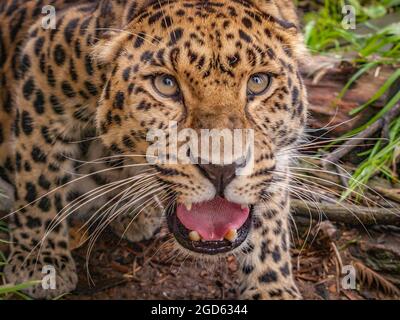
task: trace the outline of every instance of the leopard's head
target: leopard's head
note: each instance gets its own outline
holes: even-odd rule
[[[154,194],[165,194],[164,204],[168,206],[167,219],[169,227],[179,244],[192,251],[205,254],[221,254],[242,246],[251,230],[253,205],[268,201],[268,195],[280,181],[287,179],[289,157],[303,131],[307,110],[306,93],[298,70],[298,61],[303,53],[302,40],[297,27],[292,6],[288,1],[283,1],[288,7],[286,14],[274,1],[257,0],[171,1],[135,1],[132,6],[125,4],[122,8],[122,25],[118,31],[108,33],[94,51],[98,59],[109,66],[109,76],[98,109],[97,122],[103,141],[115,154],[143,156],[139,162],[149,162],[148,151],[155,146],[149,139],[149,132],[166,132],[167,147],[156,155],[164,155],[148,165],[157,172],[158,185],[153,188]],[[245,145],[238,157],[224,162],[206,164],[198,155],[213,147],[201,143],[204,129],[229,130],[237,143],[234,130],[239,128]],[[173,161],[177,156],[171,137],[175,128],[179,134],[186,128],[199,135],[199,141],[182,150],[190,161]],[[178,141],[178,149],[184,145],[185,141]],[[200,146],[197,154],[193,150],[195,145]]]

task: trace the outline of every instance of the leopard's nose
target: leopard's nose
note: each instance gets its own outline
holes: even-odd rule
[[[233,164],[221,166],[222,165],[204,164],[199,164],[197,165],[201,173],[210,180],[215,187],[218,195],[223,196],[225,188],[228,186],[231,181],[235,178],[236,174],[236,170],[237,166],[235,162]]]

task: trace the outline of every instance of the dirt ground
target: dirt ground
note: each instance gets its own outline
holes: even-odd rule
[[[237,276],[238,264],[234,257],[229,257],[215,264],[203,263],[181,255],[174,255],[169,237],[158,233],[153,240],[139,243],[131,243],[120,239],[107,229],[96,242],[88,259],[88,245],[78,246],[83,232],[78,232],[80,224],[71,227],[73,254],[78,267],[79,281],[77,289],[72,293],[61,297],[68,300],[131,299],[158,299],[162,300],[183,299],[238,299],[238,285]],[[292,251],[295,279],[305,299],[316,300],[329,300],[400,299],[400,228],[392,227],[371,227],[367,229],[361,226],[351,228],[342,224],[333,224],[329,222],[316,223],[300,217],[295,217],[296,226],[292,226],[293,247]],[[354,266],[356,273],[357,283],[354,290],[344,290],[342,286],[342,276],[339,270],[348,265]],[[6,255],[7,247],[4,243],[0,248]]]
[[[233,256],[215,265],[203,264],[186,257],[171,255],[171,247],[166,237],[158,235],[155,240],[135,244],[120,240],[108,230],[98,241],[90,256],[89,270],[86,265],[88,251],[86,245],[74,250],[74,256],[78,264],[80,280],[77,290],[72,294],[65,296],[65,299],[160,299],[164,300],[177,299],[238,299],[237,271],[238,265]],[[395,299],[399,291],[392,283],[400,283],[398,268],[392,277],[393,269],[399,261],[394,258],[400,249],[400,234],[398,229],[384,230],[342,229],[325,222],[318,226],[313,224],[310,234],[307,225],[297,224],[297,234],[293,231],[294,236],[293,261],[297,283],[305,299],[318,300],[340,299],[347,300],[380,299]],[[341,284],[341,276],[338,271],[340,265],[353,264],[359,273],[356,290],[343,290]],[[375,272],[371,269],[374,259],[374,250],[381,253],[385,250],[391,251],[385,245],[392,246],[393,257],[379,266],[380,272]],[[89,282],[88,269],[91,278]]]

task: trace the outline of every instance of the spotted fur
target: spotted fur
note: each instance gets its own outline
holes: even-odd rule
[[[37,286],[27,292],[38,298],[48,298],[73,290],[77,281],[74,262],[69,251],[68,231],[66,219],[55,225],[54,220],[64,207],[86,192],[113,181],[142,174],[144,169],[133,164],[144,162],[144,157],[130,158],[126,155],[144,155],[148,146],[145,136],[149,129],[166,129],[169,121],[177,121],[180,128],[253,128],[255,132],[255,169],[253,175],[237,177],[226,189],[225,198],[254,205],[253,224],[248,240],[236,252],[243,258],[241,296],[247,299],[292,299],[301,297],[292,276],[289,248],[288,216],[290,207],[287,186],[290,182],[288,167],[290,154],[302,133],[307,111],[306,93],[298,69],[298,62],[303,53],[302,40],[294,7],[289,0],[135,0],[98,1],[62,0],[37,1],[3,0],[0,6],[0,187],[15,191],[14,211],[10,223],[12,234],[11,256],[4,273],[11,283],[41,277],[41,266],[51,264],[57,268],[57,290],[46,291]],[[215,195],[215,189],[208,179],[193,165],[161,165],[145,168],[158,176],[151,188],[169,189],[183,202],[199,202],[212,199]],[[154,73],[172,73],[180,82],[183,100],[165,99],[154,92],[149,79]],[[127,237],[134,241],[150,237],[157,228],[161,213],[155,206],[141,214],[131,227]],[[247,99],[245,86],[250,75],[261,71],[273,74],[273,81],[267,93],[259,97]],[[57,27],[53,30],[43,30],[41,9],[46,4],[54,5],[57,11]],[[100,210],[112,196],[96,198],[94,207],[83,207],[85,212]],[[127,219],[123,216],[113,223],[115,231],[122,233]],[[81,161],[106,157],[106,160],[80,167]],[[89,174],[89,179],[76,183],[70,183],[78,174]],[[144,198],[137,206],[141,206],[150,199]],[[45,232],[50,226],[54,227],[49,235]]]

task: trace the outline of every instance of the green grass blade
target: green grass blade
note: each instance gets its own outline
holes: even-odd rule
[[[366,64],[354,74],[346,84],[339,94],[337,98],[342,99],[352,84],[357,80],[364,74],[369,70],[378,65],[379,63],[380,62],[374,61]]]
[[[41,281],[31,281],[29,282],[17,285],[8,285],[0,286],[0,295],[8,294],[17,292],[28,288],[41,283]]]
[[[350,113],[350,115],[354,115],[360,112],[370,105],[375,102],[387,91],[388,91],[391,86],[400,76],[400,69],[399,69],[394,72],[384,84],[378,90],[372,97],[371,99],[364,104],[357,108],[353,109]]]

